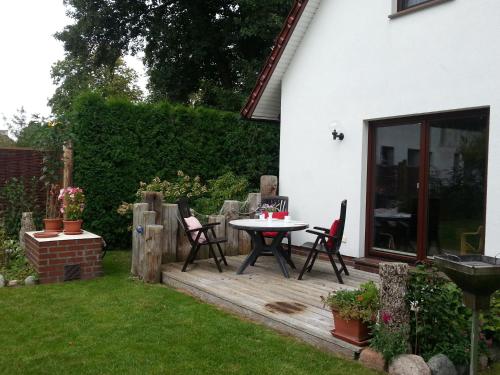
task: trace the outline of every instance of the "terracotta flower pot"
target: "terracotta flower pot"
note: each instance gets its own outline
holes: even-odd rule
[[[370,330],[368,324],[360,320],[347,320],[343,319],[337,311],[332,310],[334,322],[335,329],[331,331],[332,335],[337,338],[341,339],[352,344],[359,346],[364,346],[368,345],[370,336]]]
[[[65,220],[63,221],[64,225],[64,234],[73,235],[79,234],[82,233],[81,227],[82,225],[82,220]]]
[[[44,227],[44,231],[51,232],[61,232],[63,228],[63,220],[60,218],[52,218],[50,219],[43,219]]]

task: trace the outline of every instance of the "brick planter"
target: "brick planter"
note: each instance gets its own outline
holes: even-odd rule
[[[102,238],[90,232],[85,231],[80,235],[67,235],[61,234],[57,237],[51,238],[37,238],[33,237],[33,232],[25,232],[26,253],[27,258],[39,275],[40,283],[50,283],[61,282],[80,279],[91,279],[103,275],[101,262],[102,246]]]

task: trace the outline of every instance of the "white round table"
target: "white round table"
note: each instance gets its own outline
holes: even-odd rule
[[[293,263],[287,254],[282,250],[281,245],[282,240],[288,232],[303,230],[309,228],[308,224],[300,221],[275,219],[271,220],[265,219],[241,219],[229,221],[229,225],[237,229],[246,231],[251,236],[253,246],[251,251],[238,270],[236,274],[242,274],[249,264],[253,264],[258,257],[264,253],[269,253],[275,256],[282,272],[285,277],[289,278],[289,273],[286,265],[287,261],[293,268]],[[276,236],[274,236],[271,243],[267,245],[263,233],[266,232],[277,232]]]

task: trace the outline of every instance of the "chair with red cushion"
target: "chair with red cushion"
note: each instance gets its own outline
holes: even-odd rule
[[[342,273],[343,271],[346,275],[350,275],[340,253],[340,249],[342,241],[346,217],[347,200],[341,202],[340,218],[333,222],[330,228],[314,227],[314,230],[307,230],[306,232],[316,235],[316,238],[314,242],[308,242],[302,245],[302,247],[309,248],[310,251],[298,279],[301,280],[306,270],[309,272],[311,271],[319,253],[322,253],[327,255],[338,279],[339,283],[343,284]],[[334,260],[334,256],[336,256],[341,266],[340,271]]]

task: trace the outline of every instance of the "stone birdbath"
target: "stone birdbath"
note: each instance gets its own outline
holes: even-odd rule
[[[482,310],[488,310],[490,306],[491,295],[500,288],[500,259],[498,257],[492,257],[481,255],[456,255],[446,254],[434,257],[434,263],[453,281],[461,288],[464,294],[464,302],[467,307],[471,308],[472,312],[471,348],[470,371],[470,375],[477,375],[479,336],[479,312]]]

